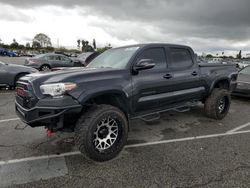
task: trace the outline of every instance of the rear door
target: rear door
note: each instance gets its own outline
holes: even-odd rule
[[[202,81],[201,82],[199,68],[195,59],[193,59],[194,55],[192,51],[188,48],[182,47],[184,48],[178,47],[169,47],[167,50],[169,58],[169,62],[167,72],[168,77],[167,79],[168,84],[167,84],[169,96],[168,97],[168,104],[191,100],[194,99],[200,99],[205,93],[205,88]]]
[[[142,111],[151,111],[157,108],[161,107],[159,100],[164,98],[164,93],[166,92],[167,84],[165,77],[167,70],[167,63],[166,52],[164,47],[151,47],[143,50],[136,58],[134,64],[142,59],[152,59],[156,66],[151,69],[138,71],[140,72],[136,75],[132,75],[133,91],[133,97],[132,102],[133,110],[136,114]]]
[[[46,59],[48,63],[51,67],[52,69],[54,67],[58,67],[59,65],[58,56],[56,55],[48,55],[46,58]]]
[[[69,58],[64,56],[60,56],[61,64],[62,67],[73,67],[74,65],[73,61]]]

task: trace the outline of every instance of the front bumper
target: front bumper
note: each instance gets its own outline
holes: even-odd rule
[[[16,113],[20,118],[23,122],[31,126],[32,127],[44,126],[58,128],[62,128],[63,124],[64,116],[68,114],[76,114],[82,111],[82,105],[81,105],[75,100],[69,96],[59,99],[43,99],[39,100],[35,106],[35,107],[29,109],[24,107],[17,102],[17,99],[15,102],[15,107]]]

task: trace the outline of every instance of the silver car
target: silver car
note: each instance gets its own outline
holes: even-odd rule
[[[66,56],[61,54],[52,53],[48,53],[46,54],[42,54],[35,56],[36,57],[26,59],[24,65],[32,67],[40,71],[48,71],[56,67],[69,67],[82,66],[80,63],[76,62],[73,61],[73,60]]]
[[[241,96],[250,97],[250,66],[248,66],[239,71],[238,77],[237,80],[237,86],[233,92],[232,94],[235,95]]]
[[[0,63],[0,87],[7,87],[14,88],[16,83],[19,78],[27,74],[38,72],[37,70],[32,68],[20,65],[13,64],[9,64],[1,62]]]

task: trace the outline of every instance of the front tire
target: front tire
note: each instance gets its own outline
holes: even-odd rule
[[[214,89],[208,98],[206,99],[204,109],[205,109],[205,113],[207,116],[207,117],[219,120],[223,119],[227,114],[229,110],[231,102],[231,99],[229,91],[225,89],[220,89],[218,88]]]
[[[119,109],[113,106],[109,105],[98,105],[94,106],[81,116],[76,125],[75,130],[75,142],[78,148],[82,154],[86,157],[96,161],[106,161],[112,159],[117,156],[124,146],[126,144],[128,132],[128,122],[126,117],[123,112]]]

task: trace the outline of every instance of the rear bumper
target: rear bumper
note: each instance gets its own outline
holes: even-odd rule
[[[59,127],[59,125],[61,129],[64,117],[67,114],[75,114],[81,112],[82,106],[74,100],[72,99],[70,103],[68,98],[66,99],[61,99],[60,103],[59,104],[61,105],[58,105],[58,99],[56,102],[52,99],[50,100],[46,100],[47,106],[44,105],[44,101],[39,101],[35,107],[29,109],[25,108],[22,106],[16,101],[15,102],[15,107],[16,113],[20,118],[23,122],[31,126],[32,127],[44,126],[53,127]],[[68,100],[64,102],[64,100]],[[40,104],[41,106],[38,105]],[[52,105],[55,104],[54,106]],[[60,123],[61,125],[58,124]]]

